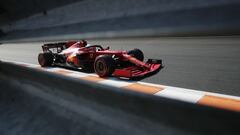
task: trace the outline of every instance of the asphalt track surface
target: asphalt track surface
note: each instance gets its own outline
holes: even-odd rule
[[[145,60],[149,58],[162,59],[165,67],[156,75],[143,79],[142,82],[147,82],[167,85],[212,92],[231,95],[240,96],[240,92],[239,88],[240,84],[240,37],[195,37],[151,38],[146,38],[138,39],[140,38],[124,39],[107,39],[89,40],[89,44],[101,44],[106,47],[110,46],[111,49],[128,50],[135,48],[139,48],[144,52]],[[4,60],[19,61],[38,65],[37,58],[38,53],[41,52],[41,46],[44,42],[38,43],[9,43],[0,45],[0,59]]]

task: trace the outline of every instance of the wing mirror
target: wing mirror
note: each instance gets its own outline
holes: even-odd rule
[[[104,49],[105,50],[109,50],[111,48],[109,46]]]

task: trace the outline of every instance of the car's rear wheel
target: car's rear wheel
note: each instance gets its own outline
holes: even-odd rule
[[[38,56],[38,60],[39,64],[43,67],[50,66],[53,64],[53,55],[50,53],[40,53]]]
[[[139,49],[132,49],[134,50],[130,50],[128,53],[128,55],[132,55],[130,56],[134,57],[139,60],[142,61],[144,60],[144,56],[143,52]]]
[[[94,69],[97,74],[101,77],[104,77],[111,76],[115,69],[116,65],[114,60],[111,56],[107,55],[101,55],[97,57],[94,63]]]

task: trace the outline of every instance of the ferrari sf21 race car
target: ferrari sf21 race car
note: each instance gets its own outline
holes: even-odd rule
[[[69,67],[75,69],[79,69],[83,71],[91,72],[95,71],[95,73],[101,77],[106,77],[111,76],[122,77],[130,79],[137,78],[143,78],[149,76],[158,72],[162,67],[162,60],[150,59],[149,58],[147,62],[143,62],[144,58],[144,55],[142,51],[138,49],[134,49],[129,51],[113,51],[108,49],[110,47],[104,48],[100,45],[92,45],[88,44],[84,39],[80,41],[73,41],[54,43],[50,43],[42,45],[43,53],[38,54],[38,62],[42,67],[53,66]]]

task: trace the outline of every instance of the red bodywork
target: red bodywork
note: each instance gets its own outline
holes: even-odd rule
[[[132,63],[129,65],[125,66],[121,66],[115,69],[112,75],[114,76],[121,77],[132,78],[139,77],[143,77],[146,75],[159,71],[159,70],[162,66],[161,60],[149,60],[145,63],[128,54],[128,51],[115,51],[109,50],[109,47],[103,49],[100,45],[84,46],[79,42],[75,41],[71,41],[71,42],[62,43],[61,45],[59,42],[59,45],[55,43],[50,45],[46,44],[42,46],[44,52],[50,51],[51,48],[56,48],[60,47],[56,54],[60,56],[64,56],[66,63],[70,64],[75,67],[81,67],[85,65],[80,65],[84,62],[93,63],[98,56],[103,55],[109,55],[116,59],[119,63],[126,62]]]

